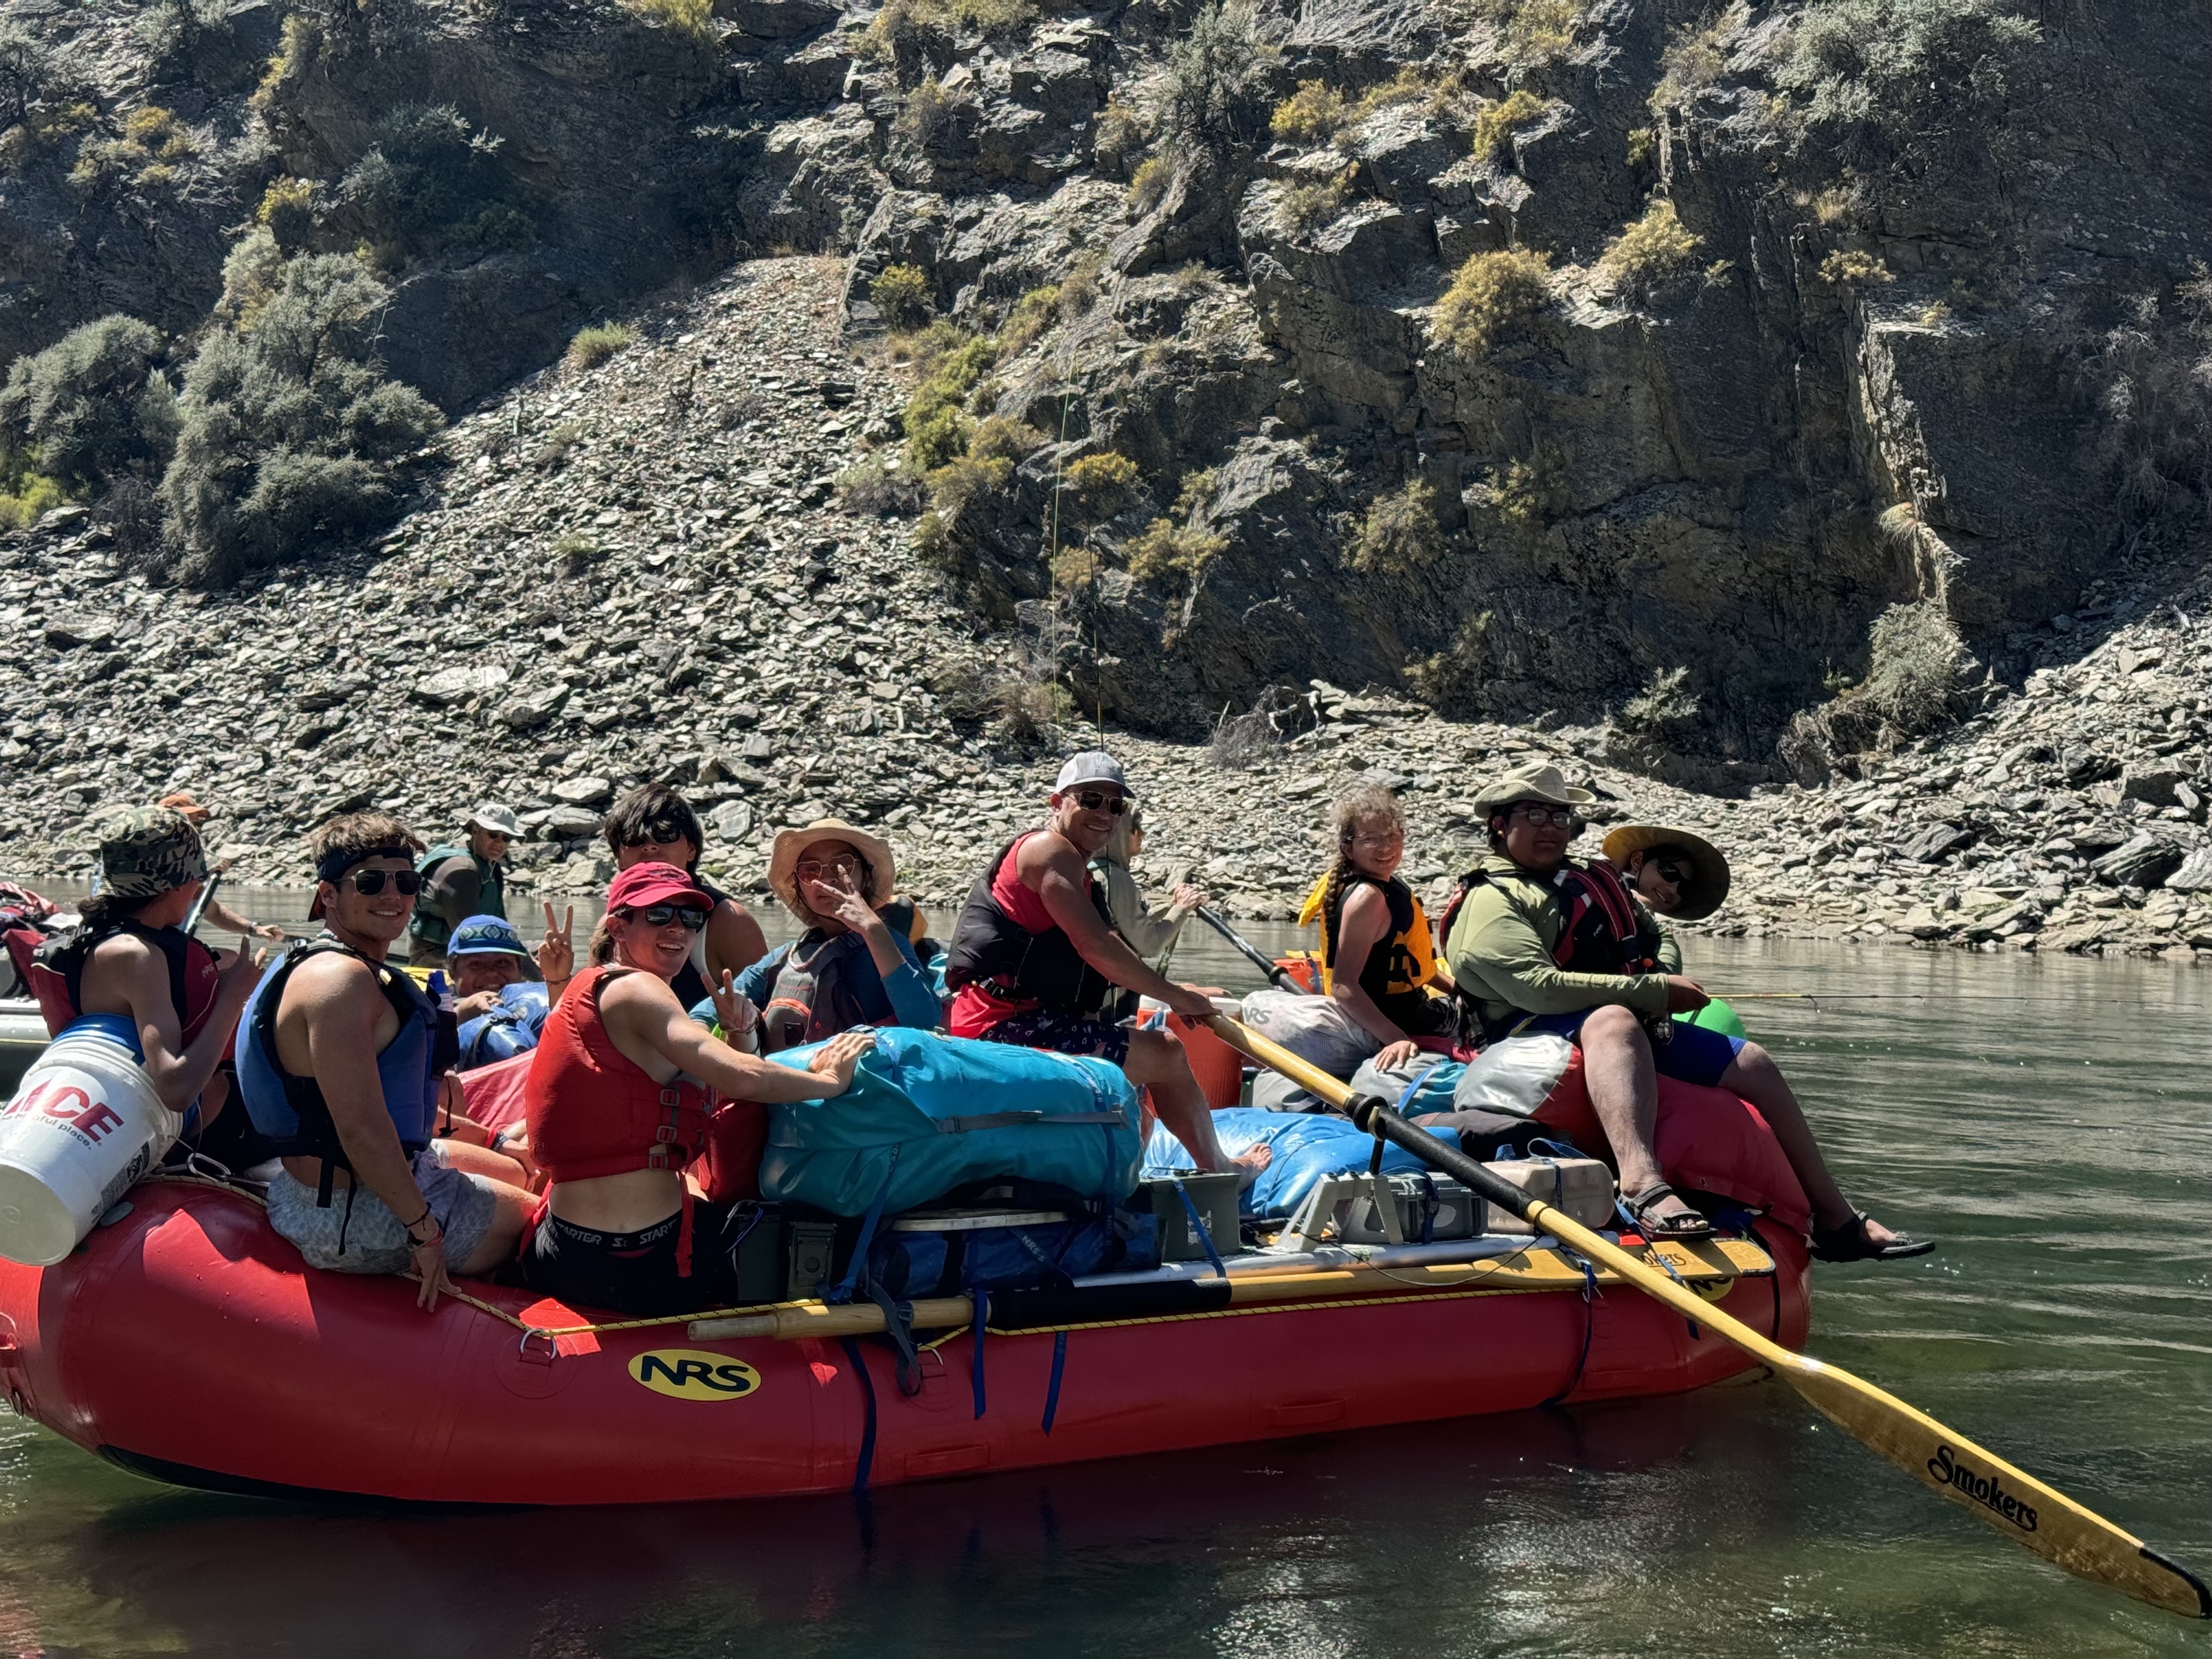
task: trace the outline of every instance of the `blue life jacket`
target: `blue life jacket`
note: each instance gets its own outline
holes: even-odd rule
[[[501,1061],[536,1048],[550,1010],[545,985],[541,981],[522,981],[502,988],[497,1005],[489,1012],[460,1024],[457,1030],[458,1054],[455,1069],[467,1071]]]
[[[288,951],[257,986],[241,1018],[237,1053],[238,1081],[244,1104],[257,1129],[275,1141],[276,1157],[318,1157],[323,1164],[317,1202],[329,1206],[337,1168],[353,1173],[317,1080],[285,1071],[278,1054],[275,1028],[283,987],[298,965],[318,953],[340,952],[369,965],[400,1021],[399,1029],[376,1059],[385,1105],[404,1151],[411,1157],[431,1142],[438,1100],[434,1046],[439,1012],[404,970],[368,958],[326,933],[312,942]]]

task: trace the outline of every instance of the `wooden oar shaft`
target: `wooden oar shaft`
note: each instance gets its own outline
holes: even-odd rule
[[[1304,994],[1307,989],[1279,964],[1262,952],[1208,908],[1200,905],[1194,913],[1262,971],[1280,988]]]
[[[1217,1015],[1209,1023],[1222,1040],[1352,1115],[1354,1121],[1546,1232],[1773,1369],[1829,1418],[1905,1472],[2027,1548],[2073,1573],[2185,1616],[2212,1619],[2212,1590],[2127,1532],[1945,1425],[1846,1370],[1788,1350],[1723,1312],[1612,1241],[1498,1178],[1476,1160],[1404,1120],[1379,1100],[1356,1099],[1347,1085],[1241,1024]]]

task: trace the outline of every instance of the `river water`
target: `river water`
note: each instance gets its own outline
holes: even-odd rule
[[[529,1659],[684,1659],[709,1655],[1213,1655],[1316,1659],[1340,1655],[2205,1654],[2206,1631],[2067,1578],[1905,1479],[1769,1378],[1748,1378],[1687,1397],[1451,1422],[885,1491],[863,1513],[848,1499],[583,1512],[347,1515],[170,1491],[111,1469],[33,1425],[0,1416],[0,1654],[482,1655]],[[1886,1219],[1942,1238],[1939,1255],[1903,1265],[1818,1267],[1811,1350],[1884,1385],[2204,1572],[2212,1563],[2212,1068],[2205,977],[2165,965],[1692,940],[1692,964],[1711,988],[1877,994],[1885,1000],[1742,1005],[1748,1023],[1796,1078],[1848,1188]],[[1176,974],[1243,988],[1255,978],[1209,939],[1185,948]]]

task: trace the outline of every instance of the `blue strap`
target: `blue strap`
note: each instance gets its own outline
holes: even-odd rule
[[[1408,1083],[1392,1109],[1402,1115],[1432,1068],[1425,1068]]]
[[[866,1266],[868,1251],[872,1235],[891,1188],[902,1143],[892,1146],[884,1182],[865,1214],[844,1278],[836,1285],[822,1294],[823,1301],[833,1304],[850,1302]]]
[[[973,1311],[971,1371],[974,1417],[979,1420],[986,1412],[986,1395],[984,1356],[989,1291],[979,1286],[973,1292]]]
[[[1069,1333],[1062,1329],[1055,1334],[1048,1384],[1042,1422],[1042,1432],[1048,1437],[1052,1433],[1060,1394]]]
[[[1175,1178],[1175,1186],[1193,1229],[1203,1246],[1217,1275],[1224,1280],[1227,1279],[1225,1265],[1181,1176]]]
[[[877,1404],[872,1382],[857,1340],[850,1336],[839,1339],[842,1350],[860,1383],[865,1402],[864,1428],[852,1491],[856,1498],[866,1493],[872,1467],[877,1435]]]
[[[1576,1261],[1583,1273],[1584,1282],[1582,1293],[1586,1310],[1585,1336],[1572,1376],[1560,1389],[1540,1403],[1539,1408],[1548,1408],[1557,1406],[1574,1392],[1583,1379],[1594,1335],[1595,1303],[1598,1297],[1596,1276],[1593,1264],[1579,1258],[1570,1258]]]

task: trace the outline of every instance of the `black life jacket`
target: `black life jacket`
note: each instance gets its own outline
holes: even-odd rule
[[[1058,926],[1034,934],[1003,910],[991,890],[1001,868],[1023,837],[1018,837],[1001,849],[978,880],[960,912],[946,955],[945,984],[953,990],[973,982],[1002,1001],[1026,1001],[1089,1017],[1097,1015],[1115,987],[1083,958],[1071,938]],[[1088,896],[1103,923],[1111,929],[1112,921],[1100,883],[1087,881]]]
[[[1601,860],[1583,866],[1564,862],[1549,879],[1567,921],[1553,949],[1553,960],[1559,968],[1582,973],[1636,975],[1656,970],[1656,938],[1644,932],[1636,904],[1612,865]],[[1479,1043],[1494,1041],[1508,1026],[1491,1024],[1481,1018],[1479,994],[1471,988],[1455,987],[1463,1038]],[[1491,878],[1480,866],[1463,874],[1438,923],[1439,944],[1447,943],[1457,915],[1473,889]],[[1516,1013],[1509,1024],[1517,1024],[1522,1016]]]

